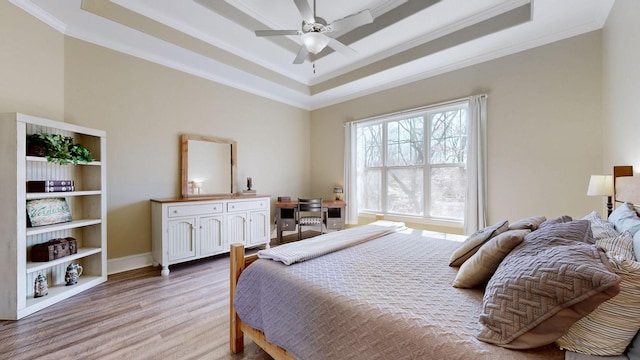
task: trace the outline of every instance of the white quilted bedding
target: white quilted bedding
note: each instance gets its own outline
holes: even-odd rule
[[[528,351],[509,350],[479,341],[475,337],[481,328],[478,319],[482,309],[482,290],[454,289],[451,285],[458,269],[447,266],[448,257],[461,243],[447,240],[427,237],[418,229],[388,235],[342,250],[289,266],[271,260],[259,259],[242,272],[238,285],[234,305],[241,319],[247,324],[264,332],[268,341],[282,346],[299,359],[564,359],[564,354],[552,345]]]
[[[328,233],[301,241],[293,242],[263,250],[258,252],[258,257],[282,262],[287,265],[307,260],[349,247],[398,231],[407,229],[403,223],[399,222],[379,221],[372,224],[356,227],[338,232],[332,232]]]

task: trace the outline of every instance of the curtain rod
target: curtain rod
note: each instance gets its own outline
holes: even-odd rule
[[[357,123],[361,122],[370,121],[382,118],[391,117],[411,113],[436,107],[439,107],[459,102],[470,99],[470,97],[475,95],[471,95],[469,96],[460,98],[429,105],[401,111],[379,115],[367,118],[349,121],[345,122],[344,125]],[[478,94],[474,96],[479,96],[483,97],[488,98],[488,94]]]

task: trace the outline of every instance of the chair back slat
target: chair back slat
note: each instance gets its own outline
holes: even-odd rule
[[[309,212],[321,212],[322,210],[322,198],[315,198],[307,199],[299,198],[298,201],[298,211]]]
[[[319,225],[320,234],[323,234],[323,216],[322,209],[323,202],[322,198],[298,198],[297,215],[298,241],[302,238],[302,226]]]

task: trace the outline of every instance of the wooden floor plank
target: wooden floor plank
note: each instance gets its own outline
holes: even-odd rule
[[[247,338],[244,352],[231,355],[228,342],[229,276],[229,256],[219,256],[203,260],[172,266],[169,277],[160,277],[160,267],[149,267],[111,275],[107,282],[62,302],[17,321],[0,321],[0,359],[20,360],[25,359],[165,359],[197,360],[201,359],[270,360],[270,356]]]

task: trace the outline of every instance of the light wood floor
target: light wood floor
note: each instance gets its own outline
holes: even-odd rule
[[[112,275],[106,283],[17,321],[0,321],[0,359],[134,359],[272,359],[247,338],[244,353],[234,355],[229,352],[229,259],[227,255],[195,262],[172,266],[169,277],[161,277],[159,268],[145,268]]]

